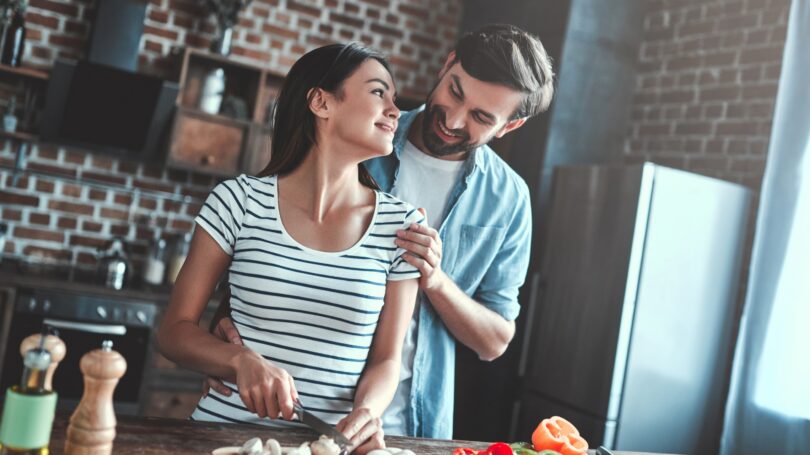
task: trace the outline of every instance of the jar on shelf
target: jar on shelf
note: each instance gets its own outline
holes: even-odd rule
[[[164,238],[156,237],[153,241],[150,248],[146,262],[143,279],[147,283],[153,285],[162,285],[167,267],[166,252],[167,241]]]

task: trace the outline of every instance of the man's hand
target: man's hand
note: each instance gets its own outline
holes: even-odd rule
[[[398,230],[395,244],[409,252],[403,256],[405,261],[420,270],[421,274],[419,281],[420,288],[426,291],[437,289],[441,284],[445,274],[441,271],[442,243],[437,230],[425,225],[414,223],[406,230]],[[427,218],[424,208],[419,208],[420,212]]]
[[[372,450],[385,448],[384,437],[381,418],[373,416],[369,409],[365,408],[354,408],[351,413],[339,421],[335,428],[346,436],[351,441],[351,446],[347,448],[347,452],[351,453],[353,452],[362,455],[367,453]]]
[[[237,330],[232,321],[229,317],[222,317],[219,321],[213,331],[213,335],[222,340],[237,345],[243,345],[243,342]],[[203,381],[203,396],[207,396],[209,389],[213,389],[217,392],[225,396],[230,396],[232,392],[220,379],[208,376]]]

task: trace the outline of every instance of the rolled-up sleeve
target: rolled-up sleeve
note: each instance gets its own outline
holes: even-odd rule
[[[232,256],[235,243],[239,233],[245,212],[246,184],[244,177],[223,181],[214,188],[202,207],[194,222],[203,229],[218,243],[225,253]]]
[[[520,309],[518,301],[518,293],[525,280],[530,258],[532,227],[531,205],[527,192],[521,192],[506,233],[501,247],[483,277],[473,296],[474,299],[508,320],[515,320],[518,316]]]

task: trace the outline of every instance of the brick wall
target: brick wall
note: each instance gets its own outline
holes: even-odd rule
[[[734,0],[728,1],[652,0],[644,25],[644,40],[640,49],[638,74],[629,133],[625,146],[627,162],[647,160],[744,184],[758,193],[761,182],[767,152],[786,30],[789,0]]]
[[[76,149],[33,145],[29,150],[27,167],[33,170],[59,173],[68,177],[111,184],[112,188],[102,188],[44,177],[22,176],[15,184],[9,171],[0,168],[0,221],[10,226],[9,239],[5,247],[5,254],[29,257],[40,256],[45,260],[91,267],[95,265],[94,251],[113,236],[124,236],[137,261],[141,261],[154,231],[166,236],[183,233],[191,229],[200,201],[216,182],[214,178],[189,172],[164,169],[161,165],[128,162]],[[255,0],[243,14],[234,35],[233,58],[285,72],[299,56],[311,49],[327,43],[358,40],[389,53],[400,93],[422,98],[429,90],[448,50],[455,41],[461,14],[461,0]],[[208,47],[216,34],[215,23],[198,0],[151,0],[147,7],[147,17],[139,55],[140,71],[168,77],[174,73],[171,52],[174,46]],[[30,0],[27,12],[27,34],[25,65],[48,69],[57,57],[82,58],[85,49],[95,2],[91,0]],[[0,165],[12,166],[17,142],[3,141],[0,145]],[[151,190],[195,198],[187,203],[164,200],[144,194]],[[131,191],[145,189],[143,197],[136,197]],[[0,92],[7,95],[11,89],[4,85]]]
[[[306,51],[328,43],[357,40],[390,54],[400,92],[420,96],[427,92],[443,62],[443,58],[455,40],[461,15],[462,0],[255,0],[242,14],[234,35],[233,58],[285,72]],[[172,72],[172,59],[168,57],[173,46],[209,47],[217,32],[215,19],[207,13],[203,0],[150,0],[147,6],[145,28],[140,47],[140,66],[142,71],[166,76]],[[75,58],[83,54],[95,4],[94,0],[31,0],[27,13],[28,39],[26,46],[26,63],[31,66],[50,67],[55,58],[61,56]]]

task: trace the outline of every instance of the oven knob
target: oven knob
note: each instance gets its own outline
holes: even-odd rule
[[[113,316],[114,320],[119,321],[121,320],[123,313],[121,309],[117,307],[114,307],[113,310]]]
[[[140,322],[144,324],[147,322],[147,318],[145,313],[143,311],[139,310],[136,313],[136,317]]]
[[[96,309],[97,314],[102,318],[107,318],[107,316],[108,314],[106,309],[102,306],[98,306]]]
[[[50,310],[51,304],[50,300],[47,300],[47,299],[43,301],[42,308],[43,312],[47,312]]]
[[[36,299],[32,297],[32,298],[29,299],[28,304],[28,308],[30,311],[34,311],[36,309],[37,301]]]

